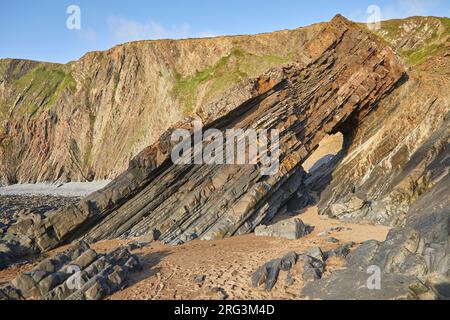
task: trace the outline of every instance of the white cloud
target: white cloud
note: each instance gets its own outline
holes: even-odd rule
[[[199,38],[204,38],[215,37],[219,36],[218,34],[207,31],[203,31],[205,32],[201,32],[194,36],[194,37]]]
[[[133,20],[118,16],[110,16],[107,20],[108,27],[116,41],[124,42],[140,40],[171,39],[191,38],[198,37],[206,37],[213,36],[213,33],[206,31],[198,33],[193,33],[189,24],[182,24],[171,28],[167,28],[161,24],[151,20],[144,22]]]

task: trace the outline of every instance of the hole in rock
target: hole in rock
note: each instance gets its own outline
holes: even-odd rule
[[[318,147],[308,159],[303,163],[303,167],[306,172],[310,174],[314,172],[330,162],[343,148],[344,141],[344,137],[342,133],[339,132],[333,135],[328,135],[323,138]]]

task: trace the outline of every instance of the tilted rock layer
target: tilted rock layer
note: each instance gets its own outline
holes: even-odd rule
[[[274,67],[302,58],[301,50],[306,42],[316,35],[321,25],[315,25],[310,27],[253,36],[224,37],[204,39],[145,41],[124,44],[103,52],[88,53],[79,60],[65,65],[8,59],[0,60],[0,184],[51,181],[82,181],[94,179],[99,180],[114,178],[127,168],[129,160],[144,148],[155,142],[168,127],[193,112],[206,113],[226,111],[254,96],[251,79]]]
[[[159,142],[145,150],[131,162],[130,168],[103,190],[84,199],[77,205],[48,214],[47,218],[37,225],[34,239],[41,250],[46,250],[81,237],[91,241],[113,238],[126,238],[150,234],[157,230],[162,240],[168,243],[177,244],[199,237],[207,240],[248,233],[260,224],[270,221],[300,187],[304,173],[300,165],[318,145],[322,138],[354,118],[364,118],[382,97],[395,87],[404,74],[404,67],[396,55],[376,38],[341,16],[337,16],[321,30],[317,37],[306,45],[304,52],[308,63],[299,62],[271,72],[259,79],[257,83],[263,92],[239,106],[224,117],[207,122],[208,126],[223,130],[229,128],[278,129],[280,133],[280,168],[273,176],[262,176],[258,165],[174,165],[169,158],[171,150],[170,131],[163,135]]]
[[[99,300],[126,286],[128,275],[132,272],[139,270],[141,266],[138,258],[129,252],[128,248],[121,247],[108,254],[99,254],[83,242],[77,242],[64,251],[42,261],[31,270],[16,277],[9,283],[0,288],[0,300],[7,299],[35,299],[58,300]]]
[[[314,298],[408,298],[431,292],[433,297],[445,298],[448,285],[449,227],[449,138],[450,134],[449,81],[449,19],[417,18],[381,23],[382,29],[373,32],[337,16],[329,23],[295,31],[257,36],[256,44],[244,37],[222,38],[225,47],[215,47],[213,39],[144,43],[154,49],[167,46],[179,60],[158,60],[158,69],[140,68],[151,59],[141,52],[142,43],[128,44],[103,53],[93,53],[59,71],[60,66],[45,65],[43,78],[41,66],[32,62],[1,61],[0,71],[9,75],[0,79],[1,107],[4,127],[0,163],[3,181],[77,179],[113,177],[124,168],[125,163],[143,147],[150,145],[130,161],[129,167],[105,188],[62,210],[52,211],[21,235],[8,233],[0,242],[2,260],[9,264],[27,255],[48,250],[78,239],[94,242],[103,239],[126,238],[148,235],[173,245],[199,238],[210,240],[252,232],[258,225],[269,224],[278,213],[286,211],[288,201],[297,200],[305,207],[317,198],[320,212],[343,220],[385,224],[395,227],[384,242],[368,241],[347,256],[348,269],[307,285],[304,294]],[[195,111],[208,129],[278,129],[280,133],[280,169],[273,176],[261,176],[261,165],[174,165],[169,157],[174,144],[170,139],[173,129],[184,128],[193,131],[193,118],[183,116]],[[178,102],[176,109],[143,109],[136,113],[113,107],[123,105],[137,107],[140,98],[130,88],[142,89],[148,79],[142,75],[143,70],[160,71],[162,79],[151,83],[171,83],[159,89],[155,104]],[[307,173],[301,167],[325,136],[340,132],[344,135],[344,149],[325,166]],[[385,293],[351,290],[362,286],[369,266],[379,266],[383,277],[392,280]],[[285,44],[284,59],[268,58],[266,49],[273,53],[272,40]],[[97,109],[73,109],[60,101],[60,96]],[[256,74],[240,74],[244,66],[261,65]],[[202,61],[192,58],[187,44],[196,45]],[[133,135],[144,128],[152,131],[137,143]],[[67,69],[82,65],[86,73],[67,74]],[[79,79],[88,79],[89,89],[80,90]],[[27,114],[17,122],[12,121],[19,109]],[[261,269],[267,280],[272,269],[272,264]],[[26,151],[11,146],[20,141],[28,147]],[[46,72],[60,75],[55,85]],[[235,48],[237,42],[248,48],[243,51]],[[116,71],[116,65],[124,66],[128,72]],[[69,140],[59,133],[70,131]],[[69,116],[77,125],[68,126]],[[149,122],[148,114],[154,115],[154,122]],[[16,88],[27,93],[17,95]],[[58,94],[43,95],[47,90]],[[92,59],[96,64],[83,63]],[[72,130],[79,125],[84,130]]]
[[[369,293],[356,290],[348,296],[344,287],[350,285],[358,289],[358,277],[352,282],[353,275],[364,274],[369,266],[379,267],[385,279],[400,276],[417,277],[440,298],[449,299],[450,211],[449,207],[450,191],[450,139],[450,26],[448,18],[409,18],[387,22],[376,33],[384,38],[409,63],[408,79],[381,101],[378,107],[360,124],[344,132],[346,139],[345,147],[326,172],[308,177],[309,187],[319,193],[319,212],[347,221],[376,223],[395,226],[385,242],[370,241],[365,243],[348,257],[349,269],[306,288],[304,293],[313,298],[355,299]],[[394,293],[399,287],[391,286],[390,290]]]

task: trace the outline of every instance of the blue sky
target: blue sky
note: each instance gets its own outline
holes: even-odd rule
[[[200,37],[220,35],[251,34],[285,29],[289,29],[329,20],[338,12],[353,20],[366,21],[368,15],[366,11],[370,5],[376,5],[381,8],[381,20],[417,15],[450,16],[450,0],[359,0],[355,1],[321,0],[304,1],[296,0],[149,0],[108,1],[104,0],[27,0],[2,0],[0,6],[0,58],[21,58],[64,63],[79,58],[88,51],[107,49],[117,44],[129,41],[148,39]],[[66,26],[66,21],[70,15],[65,12],[70,5],[77,5],[81,11],[81,30],[69,30]]]

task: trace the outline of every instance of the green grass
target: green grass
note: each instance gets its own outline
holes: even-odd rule
[[[445,30],[441,33],[438,26],[433,26],[432,32],[429,38],[427,39],[422,47],[414,50],[400,50],[400,54],[408,64],[414,67],[418,67],[429,59],[441,54],[446,49],[444,44],[450,33],[450,18],[438,18]],[[402,26],[409,20],[407,19],[396,19],[394,20],[382,21],[380,30],[373,32],[378,38],[395,49],[395,41],[399,39],[403,30]],[[419,33],[424,30],[427,25],[423,22],[415,32]],[[372,31],[366,29],[370,32]]]
[[[418,50],[412,50],[404,51],[403,54],[410,65],[414,66],[418,66],[420,65],[429,59],[438,55],[444,52],[446,48],[445,42],[447,41],[450,34],[450,18],[439,18],[444,28],[444,32],[440,34],[438,32],[438,28],[435,28],[431,37],[426,43],[423,47]]]
[[[83,165],[82,163],[83,168],[91,168],[93,164],[93,157],[92,153],[93,145],[93,134],[95,127],[96,117],[95,113],[91,112],[89,116],[90,134],[88,141],[88,144],[83,155]]]
[[[260,75],[272,67],[279,66],[291,61],[292,55],[284,57],[273,55],[268,55],[260,56],[249,53],[239,48],[233,48],[229,54],[221,58],[213,65],[203,70],[197,72],[193,75],[189,77],[184,77],[176,71],[174,72],[176,83],[173,92],[182,104],[184,114],[188,114],[192,112],[197,102],[199,87],[207,83],[205,98],[207,101],[211,98],[231,88],[244,79]]]
[[[7,70],[7,65],[8,65],[6,61],[7,60],[0,60],[0,82],[1,80],[5,75]]]
[[[53,64],[40,64],[14,82],[18,93],[22,95],[22,99],[20,102],[18,111],[22,114],[27,114],[34,115],[39,111],[53,106],[57,100],[66,89],[72,92],[76,92],[76,82],[71,73],[64,70],[64,66]]]
[[[7,111],[8,103],[4,100],[6,99],[0,99],[0,135],[1,133],[3,121],[7,118]]]
[[[403,54],[408,63],[413,66],[419,66],[430,58],[437,55],[444,50],[445,50],[445,46],[442,44],[431,44],[419,50],[412,50],[404,52]]]
[[[380,31],[383,31],[384,34],[383,37],[385,40],[392,44],[394,41],[400,37],[400,31],[401,33],[400,27],[404,24],[405,20],[400,20],[394,19],[396,20],[382,21],[381,23],[381,27]]]
[[[0,135],[2,129],[1,127],[3,122],[6,118],[7,116],[7,107],[10,105],[6,99],[0,97]],[[0,84],[6,77],[7,70],[8,68],[8,64],[7,60],[0,60]]]
[[[450,34],[450,18],[444,17],[440,17],[442,18],[437,18],[440,20],[444,27],[446,31],[445,33],[448,35]]]
[[[114,72],[113,77],[113,85],[114,83],[113,92],[113,97],[114,97],[117,90],[120,79],[120,73],[118,72]]]

